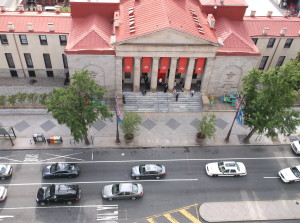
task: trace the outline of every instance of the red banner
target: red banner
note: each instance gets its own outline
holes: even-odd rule
[[[177,69],[177,73],[185,73],[186,71],[187,64],[188,58],[180,58],[179,61]]]
[[[134,57],[124,57],[124,72],[126,73],[130,73],[132,72],[133,58]]]
[[[142,60],[142,73],[148,73],[150,72],[151,64],[151,57],[143,57]]]
[[[167,73],[169,68],[169,64],[170,58],[168,57],[163,57],[162,59],[161,57],[160,72],[161,73]]]
[[[201,74],[203,72],[206,60],[206,58],[198,58],[196,64],[194,73]]]

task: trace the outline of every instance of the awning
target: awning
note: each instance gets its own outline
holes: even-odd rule
[[[185,73],[186,71],[187,64],[188,58],[180,58],[179,61],[177,69],[177,73]]]
[[[130,73],[132,72],[133,58],[134,57],[124,57],[124,72],[126,73]]]
[[[142,60],[142,73],[148,73],[150,72],[151,64],[151,57],[143,57]]]
[[[160,69],[160,73],[167,73],[169,68],[169,64],[170,58],[168,57],[162,57],[161,60]]]
[[[198,58],[196,64],[194,73],[199,74],[201,74],[203,72],[205,64],[206,58]]]

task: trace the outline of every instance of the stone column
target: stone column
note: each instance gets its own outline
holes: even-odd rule
[[[168,91],[171,92],[173,91],[174,87],[175,76],[177,67],[177,63],[178,57],[172,57],[171,60],[170,70],[169,74],[168,83]]]
[[[134,57],[134,69],[133,76],[134,74],[133,81],[133,92],[140,92],[140,82],[141,66],[141,57]]]
[[[209,83],[210,85],[210,79],[212,75],[215,59],[216,58],[207,58],[204,71],[202,78],[200,91],[202,95],[207,95],[208,91]]]
[[[152,64],[151,77],[151,92],[154,93],[156,92],[157,88],[157,81],[158,73],[159,59],[161,58],[157,57],[154,57],[153,60]]]
[[[115,91],[118,97],[122,97],[122,71],[123,65],[122,61],[123,57],[116,57],[116,61],[115,76]]]
[[[188,66],[185,80],[184,89],[185,92],[189,92],[191,87],[192,78],[194,69],[195,63],[196,58],[189,58],[189,62]]]

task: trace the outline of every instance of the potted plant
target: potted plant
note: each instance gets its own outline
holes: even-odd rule
[[[211,138],[215,135],[216,127],[215,129],[216,115],[214,114],[204,114],[201,120],[199,120],[199,126],[198,131],[196,137],[197,141],[200,143],[202,143],[206,137],[207,138],[209,139]]]
[[[128,142],[128,143],[133,141],[134,137],[138,135],[139,133],[139,125],[141,124],[142,120],[141,115],[140,117],[137,113],[129,112],[124,112],[124,116],[121,128],[123,132],[125,141]]]

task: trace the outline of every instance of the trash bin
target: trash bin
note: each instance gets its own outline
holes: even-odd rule
[[[49,140],[48,138],[47,141],[49,143],[54,143],[52,144],[62,143],[63,141],[61,136],[50,136]]]

